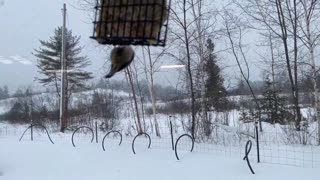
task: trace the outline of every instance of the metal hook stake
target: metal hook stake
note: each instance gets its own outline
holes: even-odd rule
[[[149,141],[148,150],[151,146],[151,136],[150,138],[149,134],[145,133],[141,133],[137,135],[136,135],[133,140],[132,143],[132,150],[135,155],[136,153],[134,147],[135,142],[136,138],[142,135],[146,135],[148,137]]]
[[[175,151],[175,155],[178,161],[179,159],[180,161],[177,150],[179,148],[177,148],[179,140],[183,137],[186,136],[190,138],[192,142],[192,146],[190,152],[193,152],[194,146],[194,139],[191,135],[187,134],[184,134],[180,136],[177,140],[175,144],[175,149],[174,147]]]
[[[71,138],[73,147],[76,147],[74,143],[74,134],[79,130],[82,128],[85,128],[90,130],[92,134],[91,144],[93,142],[94,138],[94,133],[93,129],[87,126],[80,126],[82,127],[77,127],[79,128],[75,129],[72,135],[72,140]]]
[[[246,160],[249,168],[253,175],[254,174],[256,173],[254,172],[250,163],[249,157],[249,153],[251,152],[252,145],[252,141],[250,140],[248,140],[245,147],[245,155],[243,159],[244,160]]]
[[[123,137],[122,139],[122,134],[118,131],[113,131],[115,130],[108,132],[104,137],[102,143],[102,147],[104,152],[105,150],[104,143],[105,139],[108,135],[112,133],[119,134],[120,136],[120,140],[119,147],[121,145],[122,141]]]

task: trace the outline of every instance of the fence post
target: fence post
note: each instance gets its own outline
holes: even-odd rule
[[[171,120],[170,121],[170,130],[171,138],[172,146],[172,150],[175,150],[174,145],[174,141],[173,132],[173,128]],[[170,115],[169,117],[171,117]]]
[[[97,120],[95,123],[95,129],[96,139],[96,143],[98,143],[98,129]]]
[[[30,130],[31,133],[31,141],[33,141],[33,124],[31,124],[31,129],[30,127],[31,131]]]
[[[255,124],[255,129],[256,137],[256,141],[257,155],[257,160],[259,164],[260,162],[260,154],[259,139],[259,134],[258,125],[258,121],[256,121]]]

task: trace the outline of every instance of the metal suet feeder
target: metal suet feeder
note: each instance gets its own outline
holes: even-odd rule
[[[95,15],[93,35],[91,38],[95,39],[99,44],[122,45],[165,46],[166,42],[168,23],[169,11],[171,3],[171,0],[97,0],[95,8]]]

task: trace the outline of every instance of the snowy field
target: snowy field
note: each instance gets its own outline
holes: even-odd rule
[[[55,144],[50,143],[44,131],[34,130],[34,141],[30,142],[30,132],[27,132],[20,143],[19,138],[28,125],[14,125],[6,123],[0,123],[0,179],[9,180],[80,180],[84,179],[97,180],[101,179],[124,180],[132,179],[147,180],[193,180],[197,179],[204,180],[252,180],[283,180],[287,179],[294,180],[314,180],[318,178],[320,170],[320,147],[309,144],[305,146],[295,143],[287,144],[290,134],[286,134],[282,126],[263,123],[264,132],[260,134],[260,155],[261,163],[257,163],[257,155],[253,123],[243,123],[239,121],[239,112],[235,110],[225,114],[213,114],[217,120],[228,117],[229,121],[228,126],[219,121],[215,122],[214,129],[212,136],[207,142],[196,142],[194,152],[190,153],[190,139],[183,139],[179,145],[180,162],[176,160],[171,144],[169,121],[172,121],[175,141],[182,134],[186,133],[181,122],[188,119],[182,115],[170,118],[166,115],[158,115],[162,138],[155,138],[149,127],[148,131],[152,138],[151,149],[147,149],[147,142],[145,138],[137,138],[136,156],[132,153],[131,144],[135,131],[131,128],[134,123],[132,116],[121,117],[121,123],[118,128],[123,134],[124,138],[122,145],[118,146],[119,141],[118,137],[108,138],[105,143],[106,151],[102,150],[101,141],[106,132],[98,131],[99,143],[90,143],[91,135],[84,132],[78,133],[75,137],[76,149],[71,144],[71,133],[62,134],[58,132],[57,127],[48,126],[50,135]],[[252,175],[245,161],[243,160],[245,143],[249,138],[253,141],[253,148],[249,157],[256,174]],[[7,112],[13,103],[9,101],[0,101],[0,113]],[[310,125],[309,141],[315,141],[310,137],[315,137],[315,125]],[[130,114],[130,108],[127,103],[122,106],[128,111],[121,114]],[[146,116],[146,122],[149,122],[151,117]],[[95,119],[89,125],[93,127]]]
[[[177,161],[172,150],[161,148],[157,148],[157,142],[152,144],[151,149],[147,149],[147,143],[144,138],[138,138],[136,145],[136,155],[132,154],[131,143],[132,138],[125,138],[121,146],[117,145],[119,139],[115,138],[107,139],[105,143],[106,151],[102,150],[101,143],[90,143],[90,136],[81,135],[77,135],[75,139],[76,147],[74,148],[71,143],[71,134],[63,135],[58,133],[52,136],[55,144],[51,144],[44,135],[39,136],[36,134],[32,143],[28,133],[20,143],[19,136],[3,137],[0,138],[0,166],[1,174],[0,179],[9,180],[99,180],[109,179],[116,180],[191,180],[199,179],[204,180],[271,180],[282,180],[286,179],[295,180],[315,180],[319,177],[320,168],[305,168],[261,163],[257,164],[252,156],[250,156],[253,167],[256,173],[255,175],[251,174],[246,163],[240,157],[219,155],[214,153],[209,153],[197,151],[191,153],[187,151],[188,147],[179,152],[181,160]]]

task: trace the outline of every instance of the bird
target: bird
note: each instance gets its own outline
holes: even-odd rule
[[[130,46],[117,46],[112,49],[110,57],[111,61],[111,67],[109,73],[104,77],[106,78],[110,78],[116,73],[122,70],[130,65],[134,58],[135,54],[135,53],[132,47]]]

